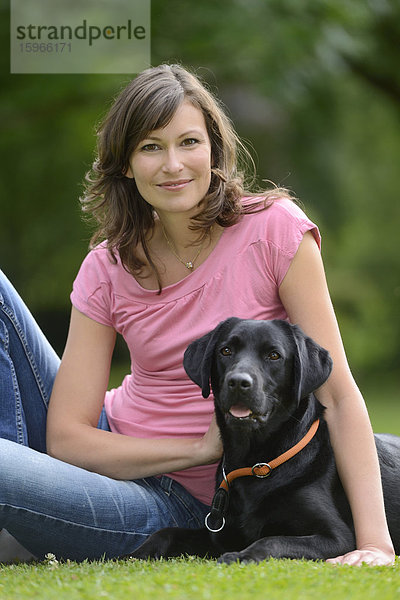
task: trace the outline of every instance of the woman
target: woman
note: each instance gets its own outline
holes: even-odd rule
[[[330,352],[335,364],[330,378],[316,395],[324,406],[339,472],[353,510],[358,549],[331,562],[355,564],[392,564],[394,555],[384,513],[378,461],[366,408],[349,370],[329,296],[320,255],[318,230],[282,189],[257,195],[244,193],[237,155],[242,147],[218,103],[195,77],[179,66],[162,66],[142,72],[118,97],[99,132],[98,152],[82,207],[97,218],[98,227],[89,252],[74,283],[70,329],[61,365],[47,346],[15,291],[3,278],[1,378],[5,402],[1,449],[0,525],[38,558],[48,552],[74,559],[120,556],[133,550],[153,531],[168,525],[201,527],[212,495],[215,469],[222,452],[211,400],[205,400],[183,371],[182,358],[187,344],[230,316],[253,318],[289,318]],[[132,372],[118,389],[106,392],[116,332],[123,334],[132,355]],[[48,397],[52,388],[47,420],[47,453],[44,432]]]

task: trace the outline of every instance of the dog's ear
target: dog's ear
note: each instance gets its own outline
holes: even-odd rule
[[[297,400],[299,401],[320,387],[328,378],[331,372],[333,363],[328,351],[320,346],[311,338],[305,335],[299,326],[293,325],[292,329],[296,347],[294,363],[294,391],[297,396]]]
[[[190,379],[198,385],[202,390],[203,397],[206,398],[210,395],[210,381],[212,361],[215,347],[217,341],[224,330],[229,330],[239,319],[234,316],[220,323],[214,329],[200,338],[194,341],[189,345],[184,354],[183,365],[186,372]]]

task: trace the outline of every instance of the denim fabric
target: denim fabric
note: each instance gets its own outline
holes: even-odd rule
[[[7,440],[0,440],[1,463],[0,468],[0,525],[6,529],[28,550],[40,559],[50,551],[60,558],[77,560],[115,557],[131,552],[146,539],[147,535],[165,526],[199,527],[203,525],[207,507],[191,496],[180,484],[165,476],[158,478],[152,477],[134,481],[118,481],[73,466]]]
[[[0,270],[0,439],[0,528],[5,528],[27,549],[40,559],[50,551],[60,558],[77,560],[115,557],[131,552],[153,532],[165,526],[202,527],[208,508],[175,481],[166,476],[130,481],[115,480],[68,464],[45,455],[45,429],[47,408],[59,360],[15,290]],[[103,429],[109,429],[104,410],[98,425]]]
[[[47,408],[55,376],[59,366],[59,359],[47,341],[27,308],[4,274],[0,270],[0,437],[14,441],[20,444],[27,445],[42,452],[46,451],[45,430]]]

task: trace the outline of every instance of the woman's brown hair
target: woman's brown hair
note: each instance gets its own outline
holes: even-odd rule
[[[249,153],[239,139],[230,121],[218,101],[195,76],[181,66],[165,64],[144,70],[120,93],[98,131],[97,155],[91,171],[86,175],[86,192],[81,201],[83,211],[93,216],[97,223],[97,228],[91,240],[91,248],[105,239],[111,256],[115,259],[115,252],[119,253],[124,268],[134,275],[139,275],[145,264],[135,252],[135,247],[141,246],[151,268],[155,272],[161,290],[160,280],[148,248],[147,239],[154,226],[154,210],[139,193],[134,180],[124,175],[128,170],[130,156],[139,144],[151,131],[164,127],[170,122],[181,103],[185,100],[190,102],[203,113],[211,144],[212,162],[211,182],[208,192],[199,207],[199,213],[192,220],[192,229],[199,231],[199,240],[203,239],[215,222],[225,228],[237,223],[243,213],[251,212],[261,204],[243,207],[241,200],[244,194],[245,169],[239,165],[250,165],[254,176],[254,164]],[[263,193],[262,207],[268,203],[269,198],[282,191],[275,189]]]

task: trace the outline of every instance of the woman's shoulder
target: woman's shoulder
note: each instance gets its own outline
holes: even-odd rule
[[[120,264],[121,262],[119,254],[117,250],[113,250],[108,247],[107,241],[104,241],[89,249],[83,261],[95,264],[103,264],[105,268],[109,268],[109,266],[114,265]]]
[[[242,205],[244,209],[244,214],[253,214],[260,215],[260,220],[271,218],[272,214],[276,218],[280,216],[282,219],[289,218],[304,219],[308,218],[304,211],[300,206],[296,200],[292,199],[289,195],[270,193],[269,194],[257,196],[247,196],[242,198]]]
[[[243,206],[245,211],[241,229],[243,236],[251,237],[281,246],[290,246],[298,243],[306,231],[311,230],[319,244],[319,233],[318,228],[309,218],[301,207],[292,199],[287,195],[271,195],[247,198],[243,198]]]
[[[268,226],[268,224],[273,224],[274,228],[280,225],[284,226],[295,223],[300,223],[310,220],[302,208],[292,199],[288,196],[279,195],[269,196],[246,197],[242,199],[243,212],[244,218],[253,228],[258,224],[262,227]]]
[[[118,252],[111,253],[107,246],[107,242],[104,241],[89,250],[83,260],[79,270],[79,277],[92,278],[97,282],[104,281],[102,282],[108,281],[113,278],[122,267]]]

